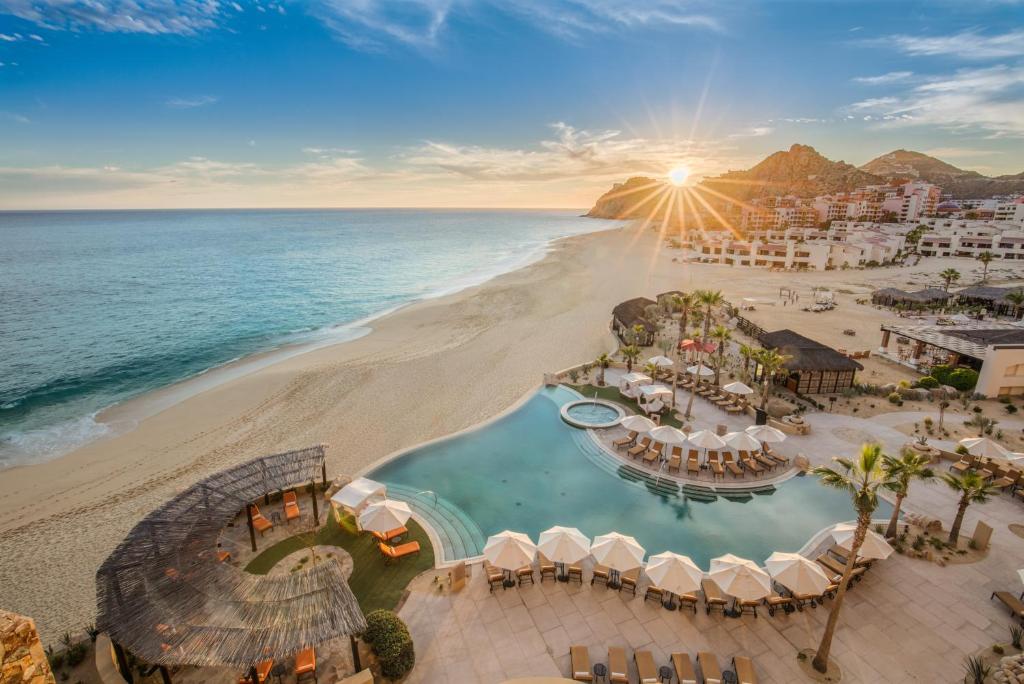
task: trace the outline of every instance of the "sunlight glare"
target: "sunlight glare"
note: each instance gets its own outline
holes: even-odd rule
[[[687,182],[690,172],[687,166],[677,166],[669,172],[668,176],[671,183],[676,186],[682,186]]]

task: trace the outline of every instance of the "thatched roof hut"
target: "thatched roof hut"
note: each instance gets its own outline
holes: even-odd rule
[[[625,341],[626,332],[640,325],[644,331],[639,337],[638,342],[642,345],[648,345],[652,344],[657,329],[654,323],[646,318],[646,311],[647,307],[656,305],[656,302],[645,297],[639,297],[622,302],[613,308],[613,330],[617,333],[621,340]]]
[[[775,381],[782,382],[790,389],[801,394],[838,392],[853,385],[856,371],[863,370],[863,366],[837,350],[788,329],[765,333],[760,340],[762,346],[790,357],[784,364],[786,373]],[[755,372],[755,380],[760,381],[760,366]]]
[[[930,287],[914,291],[906,291],[891,287],[878,290],[872,293],[872,302],[884,306],[899,306],[922,307],[942,305],[952,298],[951,294],[942,289]]]
[[[216,559],[216,546],[221,530],[252,502],[269,492],[310,484],[323,469],[325,457],[322,445],[253,460],[205,478],[143,518],[103,563],[96,574],[98,615],[96,626],[116,643],[149,662],[157,665],[228,666],[247,667],[268,658],[283,658],[305,648],[342,636],[360,633],[367,624],[337,562],[324,562],[284,576],[256,576]]]

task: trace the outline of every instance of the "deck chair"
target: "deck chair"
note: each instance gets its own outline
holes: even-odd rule
[[[732,453],[728,451],[723,452],[724,466],[734,478],[743,476],[743,471],[735,461]]]
[[[749,470],[756,475],[763,474],[764,470],[765,469],[756,462],[748,457],[747,459],[740,459],[745,469]]]
[[[736,677],[737,684],[757,684],[758,680],[752,660],[748,657],[744,656],[734,656],[733,661],[733,667]]]
[[[766,448],[762,452],[765,458],[770,459],[779,465],[787,465],[789,462],[789,458],[779,454]]]
[[[556,565],[542,554],[539,554],[539,560],[540,582],[543,583],[545,576],[550,576],[553,581],[557,581]]]
[[[591,580],[591,586],[598,582],[607,586],[609,579],[609,570],[606,566],[600,565],[595,565]]]
[[[1002,476],[993,480],[991,484],[993,487],[997,487],[1001,489],[1011,489],[1016,486],[1021,479],[1022,473],[1013,469],[1007,469]]]
[[[696,594],[678,594],[677,596],[680,606],[680,612],[684,606],[685,606],[691,609],[694,615],[696,615],[699,598]]]
[[[262,537],[265,532],[271,530],[274,526],[272,522],[264,516],[262,514],[256,504],[252,504],[252,520],[254,529],[259,532]]]
[[[745,612],[752,612],[755,618],[758,618],[757,608],[761,601],[759,600],[741,600],[737,598],[734,598],[734,602],[733,609],[741,615]]]
[[[639,569],[634,569],[621,574],[619,590],[620,592],[627,589],[630,590],[632,595],[636,595],[639,578]]]
[[[588,650],[586,646],[577,645],[570,647],[570,655],[572,674],[572,680],[579,681],[589,682],[593,681]]]
[[[406,556],[418,554],[420,551],[420,545],[418,541],[411,541],[397,546],[390,546],[382,542],[378,543],[379,550],[385,558],[385,562],[394,562]]]
[[[619,439],[613,440],[613,446],[617,449],[626,447],[634,443],[639,434],[637,431],[630,431],[628,435]]]
[[[293,491],[289,491],[284,493],[283,497],[284,511],[286,523],[301,517],[300,510],[297,501],[297,494]]]
[[[720,461],[720,457],[718,452],[709,452],[707,463],[713,473],[713,477],[719,477],[724,479],[724,469]]]
[[[489,587],[489,591],[493,592],[495,585],[504,589],[504,574],[502,570],[492,565],[488,562],[484,562],[484,568]]]
[[[687,460],[687,473],[689,474],[693,473],[694,474],[699,475],[700,469],[699,461],[695,451],[691,450]]]
[[[763,599],[763,603],[767,608],[770,616],[774,616],[776,610],[782,609],[784,610],[787,605],[792,605],[794,600],[793,596],[782,596],[773,591],[771,594]]]
[[[258,684],[263,684],[269,676],[274,664],[274,659],[268,659],[258,663],[255,667]],[[243,676],[239,677],[238,684],[252,684],[252,680],[248,671]]]
[[[698,653],[698,661],[705,684],[722,684],[723,678],[718,662],[717,656],[710,652],[702,651]]]
[[[1024,621],[1024,603],[1010,592],[1002,591],[994,591],[989,599],[997,599],[1005,605],[1013,616],[1020,620]]]
[[[627,662],[625,651],[622,647],[610,647],[608,653],[608,675],[610,683],[621,684],[629,684],[629,680]]]
[[[724,615],[728,602],[721,590],[713,580],[706,578],[701,580],[701,585],[705,600],[706,614],[710,615],[713,608],[717,608],[721,609]]]
[[[403,535],[408,534],[408,529],[404,526],[396,528],[382,533],[373,531],[370,533],[379,541],[384,542],[388,542]]]
[[[646,452],[649,448],[652,441],[650,437],[644,437],[641,441],[627,451],[627,453],[632,459]]]
[[[967,470],[975,467],[978,461],[977,457],[970,455],[964,455],[960,460],[950,466],[948,470],[962,473]]]
[[[582,566],[578,565],[569,565],[567,573],[569,582],[576,580],[582,586],[583,571]]]
[[[532,566],[528,565],[517,569],[515,572],[515,576],[520,587],[522,586],[524,581],[528,580],[531,585],[535,584],[533,570]]]
[[[766,468],[770,471],[774,469],[778,464],[777,462],[764,456],[758,452],[754,452],[751,457],[754,461]]]
[[[316,668],[316,658],[315,649],[311,647],[303,650],[296,654],[294,673],[296,677],[296,682],[300,681],[311,676],[315,682],[317,681]]]
[[[646,463],[651,463],[657,461],[660,457],[665,444],[657,442],[643,455],[643,461]]]
[[[681,468],[682,447],[677,445],[672,447],[667,464],[667,470],[670,472],[674,471],[679,472]]]
[[[658,684],[659,680],[658,671],[651,651],[645,650],[634,652],[634,659],[638,673],[639,684]]]
[[[674,652],[670,656],[674,671],[679,684],[697,684],[697,680],[696,673],[689,655],[686,653]]]
[[[652,585],[645,590],[644,599],[645,603],[650,600],[654,600],[659,603],[663,603],[664,599],[664,591],[661,589]]]

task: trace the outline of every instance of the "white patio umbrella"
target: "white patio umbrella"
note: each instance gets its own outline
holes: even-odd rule
[[[959,441],[959,444],[967,449],[969,453],[975,456],[990,458],[1005,458],[1010,454],[1009,450],[990,439],[985,437],[978,437],[976,438],[966,438]]]
[[[775,443],[784,441],[786,437],[785,433],[775,428],[765,425],[753,425],[746,428],[745,432],[761,442]]]
[[[885,559],[893,552],[893,548],[888,544],[882,536],[868,529],[864,541],[858,552],[859,557],[867,559]],[[849,523],[836,524],[831,533],[840,548],[849,552],[857,525]]]
[[[656,366],[660,368],[670,367],[674,365],[673,360],[667,357],[662,355],[658,355],[648,359],[647,362]]]
[[[688,440],[687,435],[680,430],[671,426],[658,426],[649,431],[648,435],[654,440],[669,445],[678,445],[683,444]]]
[[[742,382],[737,381],[726,385],[721,389],[727,392],[740,395],[747,395],[752,394],[754,390]]]
[[[411,510],[408,504],[402,501],[390,499],[373,503],[366,507],[358,517],[358,523],[360,528],[367,531],[384,533],[404,526],[411,516]]]
[[[774,580],[789,589],[792,593],[817,596],[823,593],[831,581],[818,564],[797,553],[774,552],[766,561],[767,570]]]
[[[553,562],[560,565],[577,563],[587,557],[590,553],[591,540],[576,528],[555,526],[539,534],[537,550]],[[567,578],[564,571],[559,573],[559,579]]]
[[[652,379],[646,374],[635,371],[626,374],[621,377],[621,380],[629,384],[648,383],[652,382]]]
[[[749,451],[761,449],[761,444],[758,440],[747,433],[741,431],[727,433],[723,438],[726,444],[735,449],[743,451]]]
[[[611,583],[615,583],[618,578],[618,573],[628,571],[637,568],[642,564],[645,550],[633,537],[614,532],[594,537],[590,551],[597,563],[607,566],[613,571],[614,575],[611,579]]]
[[[714,433],[708,430],[699,430],[688,435],[688,442],[693,445],[701,448],[710,449],[720,449],[724,447],[726,443],[723,439]]]
[[[1010,452],[1007,457],[1009,461],[1013,462],[1024,461],[1024,452]]]
[[[536,547],[526,534],[506,530],[488,538],[483,551],[484,557],[493,565],[505,571],[506,577],[505,582],[506,586],[510,586],[512,571],[532,563],[537,551]]]
[[[687,556],[667,551],[650,557],[646,566],[645,573],[657,587],[672,594],[683,594],[695,592],[700,588],[700,584],[704,572]],[[675,608],[670,599],[670,603],[666,604],[667,607]]]
[[[646,433],[653,429],[656,425],[653,421],[643,416],[637,415],[631,415],[622,419],[619,424],[624,428],[628,430],[640,433]]]
[[[703,377],[706,377],[714,375],[714,371],[706,366],[702,365],[698,366],[694,365],[687,368],[687,372],[692,375],[699,375]]]
[[[647,385],[639,387],[639,392],[646,400],[650,401],[657,397],[672,395],[672,390],[668,386],[657,384],[659,385]]]
[[[771,576],[752,561],[738,557],[732,554],[727,554],[711,560],[709,576],[724,592],[741,601],[753,601],[761,599],[771,594]]]

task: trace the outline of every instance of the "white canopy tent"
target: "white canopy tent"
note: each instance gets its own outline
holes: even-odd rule
[[[619,389],[620,393],[628,397],[636,397],[640,387],[651,384],[654,380],[645,374],[634,371],[621,376],[619,383]]]
[[[971,455],[988,458],[1006,458],[1010,455],[1010,451],[987,437],[977,437],[975,438],[966,438],[959,441],[959,445],[965,447]]]
[[[673,366],[674,362],[669,358],[662,355],[658,355],[648,359],[647,362],[659,368],[665,368]]]
[[[359,516],[358,521],[360,529],[373,532],[384,533],[403,527],[410,517],[412,513],[408,504],[402,501],[392,500],[383,500],[368,504]]]
[[[343,487],[331,497],[331,502],[356,517],[368,504],[378,500],[383,500],[386,496],[386,485],[363,477],[359,477]]]
[[[754,390],[742,382],[737,381],[725,385],[722,389],[727,392],[739,395],[747,395],[752,394]]]

